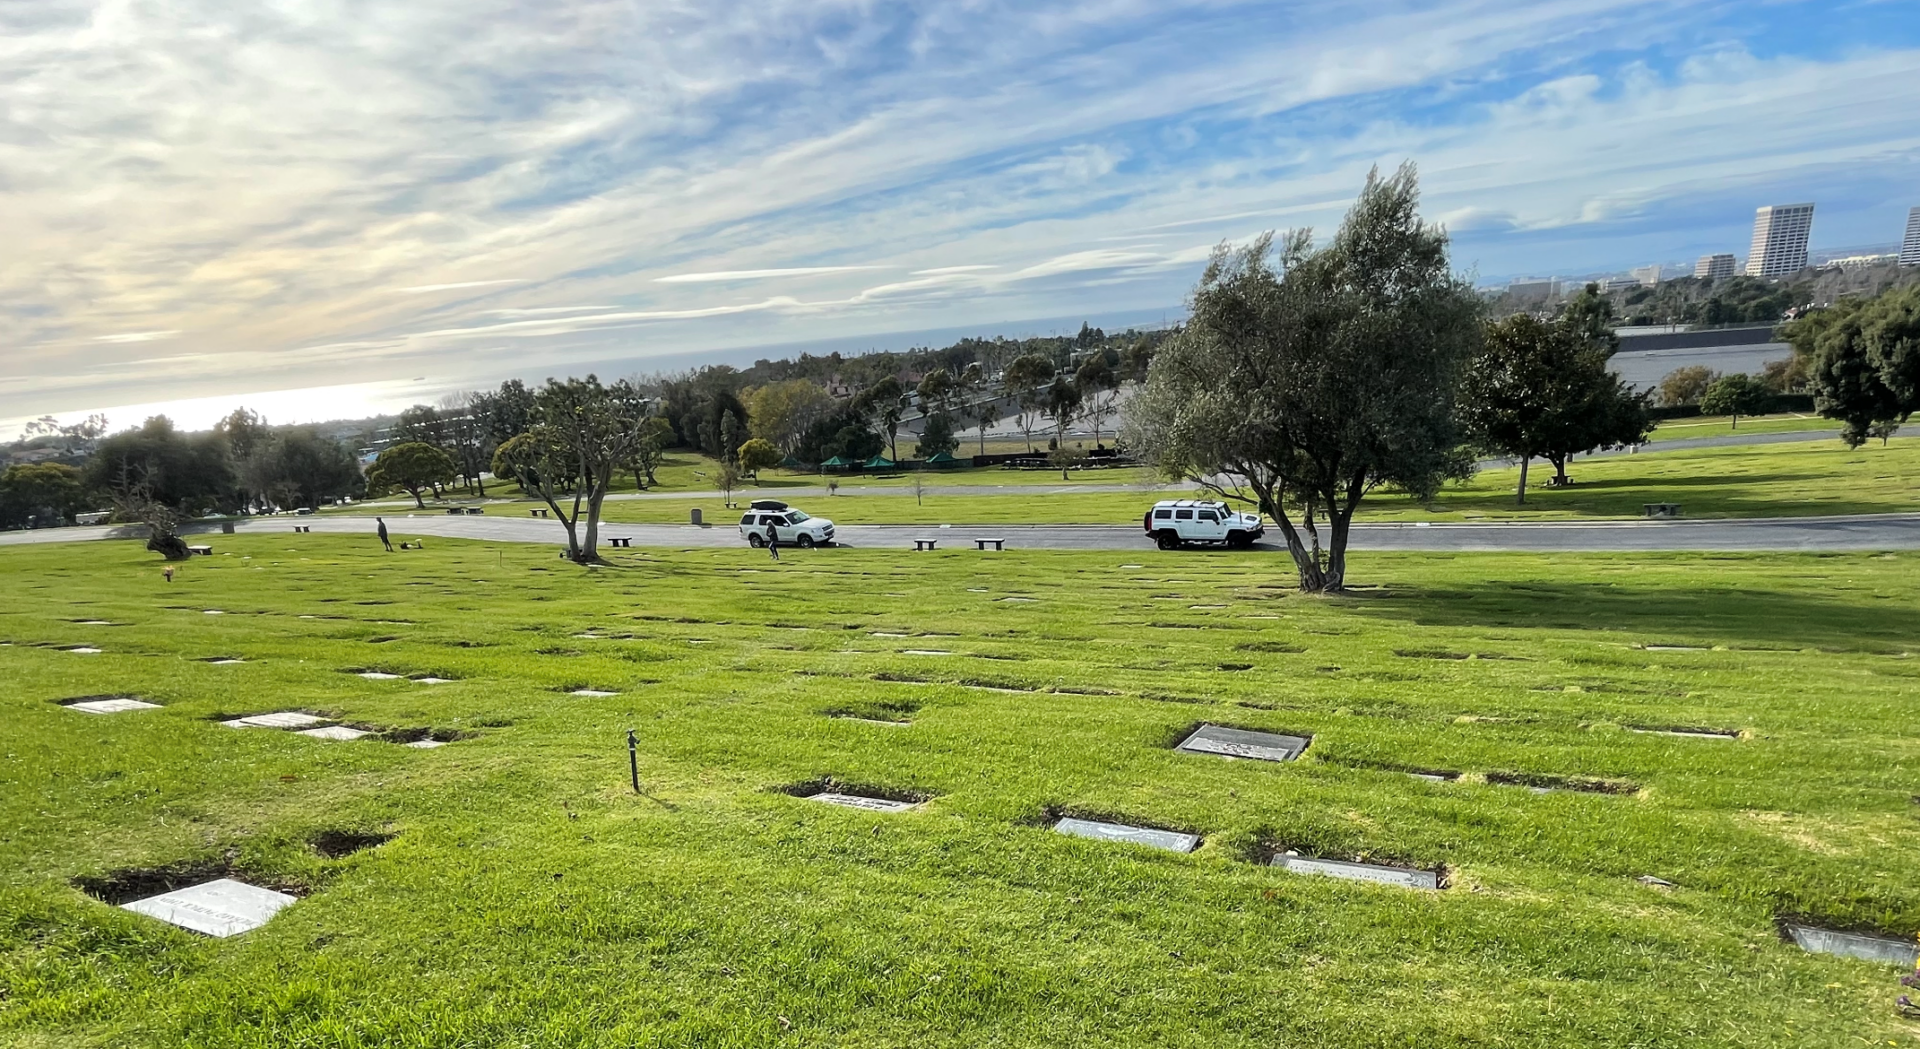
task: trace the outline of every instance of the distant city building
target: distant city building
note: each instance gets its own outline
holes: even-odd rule
[[[1614,292],[1643,287],[1643,281],[1637,277],[1626,277],[1624,278],[1610,278],[1600,283],[1600,289],[1604,292]]]
[[[1901,266],[1920,266],[1920,206],[1910,210],[1902,248],[1898,260]]]
[[[1757,209],[1753,235],[1745,270],[1747,275],[1765,278],[1789,275],[1805,267],[1807,263],[1807,249],[1815,205],[1811,203],[1765,206]]]
[[[1656,286],[1660,283],[1663,275],[1663,266],[1656,264],[1647,266],[1631,271],[1631,276],[1641,284],[1649,287]]]
[[[1694,275],[1697,278],[1716,280],[1733,277],[1737,268],[1736,257],[1731,254],[1715,254],[1700,257],[1696,264]]]
[[[1822,264],[1822,269],[1844,269],[1861,268],[1895,262],[1901,257],[1897,254],[1885,253],[1886,254],[1858,255],[1831,259]]]
[[[1515,299],[1550,299],[1559,293],[1560,283],[1557,278],[1525,278],[1512,280],[1507,290],[1508,294]]]

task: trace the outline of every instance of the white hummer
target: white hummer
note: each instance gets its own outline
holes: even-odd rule
[[[1239,513],[1221,502],[1197,500],[1167,500],[1157,502],[1143,520],[1144,532],[1163,550],[1172,550],[1189,543],[1221,544],[1237,549],[1248,547],[1264,535],[1264,522],[1259,514]]]
[[[754,548],[766,546],[769,526],[775,529],[778,543],[806,548],[818,545],[833,546],[835,530],[833,522],[828,519],[813,517],[778,500],[758,500],[751,503],[749,510],[741,517],[739,525],[741,535]]]

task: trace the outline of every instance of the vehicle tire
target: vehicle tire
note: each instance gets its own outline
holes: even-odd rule
[[[749,534],[748,539],[750,546],[757,549],[764,546],[764,538],[755,532],[754,534]]]
[[[803,549],[812,549],[815,545],[815,540],[810,534],[802,534],[797,537],[796,544]]]
[[[1180,544],[1177,534],[1170,531],[1163,531],[1156,534],[1156,544],[1160,550],[1176,550]]]
[[[1252,545],[1252,540],[1246,533],[1239,531],[1234,531],[1229,533],[1226,539],[1226,545],[1229,549],[1238,550],[1246,549]]]

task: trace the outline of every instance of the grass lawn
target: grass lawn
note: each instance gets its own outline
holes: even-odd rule
[[[1362,507],[1363,521],[1557,520],[1642,517],[1645,502],[1678,502],[1688,518],[1761,517],[1920,511],[1920,442],[1873,444],[1850,450],[1835,442],[1695,449],[1579,460],[1568,468],[1575,485],[1561,490],[1544,487],[1553,470],[1545,461],[1533,464],[1527,505],[1514,505],[1518,468],[1486,469],[1464,485],[1450,485],[1426,507],[1390,493],[1376,493]],[[911,494],[811,496],[796,500],[796,505],[841,524],[1134,523],[1154,500],[1179,494],[1142,485],[1136,491],[1113,493],[1012,490],[992,495],[927,495],[917,501]],[[698,506],[709,523],[736,520],[739,510],[727,511],[719,497],[614,501],[604,503],[603,520],[632,523],[687,523],[690,509]],[[781,496],[778,489],[748,487],[735,494],[739,507],[756,498]],[[538,502],[525,501],[488,507],[493,514],[523,515]],[[1129,483],[1109,476],[1103,483]],[[1082,481],[1102,483],[1097,474]]]
[[[778,565],[748,551],[616,552],[614,567],[582,571],[541,548],[436,541],[428,551],[383,555],[357,537],[232,536],[169,583],[133,542],[24,547],[0,552],[10,599],[1,609],[0,1042],[26,1046],[1484,1046],[1725,1047],[1914,1044],[1917,1027],[1893,1015],[1894,969],[1800,952],[1775,934],[1780,916],[1907,936],[1920,927],[1915,635],[1920,557],[1896,556],[1364,556],[1353,574],[1380,589],[1337,601],[1290,594],[1280,558],[1260,554],[794,552]],[[203,939],[91,899],[75,881],[176,864],[228,869],[305,895],[264,927],[230,940]],[[1425,892],[1290,874],[1258,862],[1283,848],[1442,870],[1447,888]],[[213,718],[306,709],[360,727],[460,737],[435,750],[219,726]],[[1198,722],[1313,735],[1299,762],[1234,761],[1169,749]],[[1186,856],[1051,833],[1062,812],[1196,832],[1204,844]],[[845,810],[785,793],[828,782],[928,800],[897,815]],[[61,708],[60,699],[135,694],[165,707],[99,717]],[[393,837],[335,859],[311,844],[328,830]],[[627,788],[626,729],[638,729],[644,797]],[[1643,734],[1631,728],[1736,730],[1737,740]],[[444,685],[357,678],[355,669],[452,678]],[[1607,787],[1536,793],[1500,780]],[[1423,782],[1413,770],[1459,771],[1456,782]]]
[[[1651,437],[1653,443],[1673,440],[1791,432],[1811,432],[1838,433],[1841,423],[1808,413],[1783,413],[1774,415],[1733,417],[1725,416],[1694,416],[1661,421]]]

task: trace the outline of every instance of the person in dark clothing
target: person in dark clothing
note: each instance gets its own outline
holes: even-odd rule
[[[376,517],[378,537],[387,551],[391,552],[393,548],[387,527],[384,523],[383,518]]]
[[[770,522],[767,526],[766,533],[766,545],[769,551],[771,560],[778,561],[779,557],[777,548],[778,538],[776,525]]]

